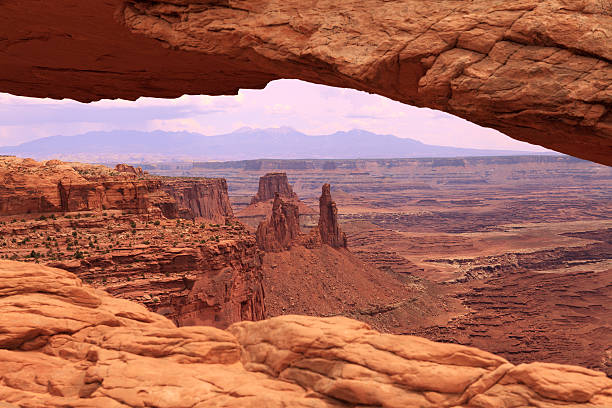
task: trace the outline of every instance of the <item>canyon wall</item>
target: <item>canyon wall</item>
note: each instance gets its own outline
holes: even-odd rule
[[[612,6],[609,0],[537,0],[476,2],[420,0],[385,1],[381,0],[319,2],[315,5],[298,0],[142,1],[109,0],[104,2],[52,1],[42,14],[38,0],[23,0],[18,3],[4,2],[0,6],[0,49],[3,55],[0,65],[0,91],[18,95],[72,99],[88,101],[110,98],[136,99],[141,96],[176,97],[185,94],[235,94],[240,88],[262,89],[271,79],[292,78],[339,87],[348,87],[379,94],[408,104],[439,109],[498,130],[514,138],[601,163],[612,164],[612,41]]]
[[[224,179],[190,178],[169,178],[148,176],[139,168],[121,164],[113,170],[104,166],[99,166],[77,163],[68,163],[55,160],[41,162],[13,157],[1,157],[0,162],[0,215],[12,215],[113,210],[121,210],[141,214],[155,212],[157,207],[166,218],[204,219],[218,223],[223,223],[233,215],[228,195],[227,184]]]
[[[149,309],[165,316],[179,326],[206,325],[225,328],[233,323],[245,320],[260,320],[265,317],[264,294],[261,271],[261,262],[254,237],[245,236],[238,238],[223,237],[222,241],[190,246],[172,247],[171,243],[145,248],[127,248],[111,255],[102,254],[90,257],[80,262],[50,262],[49,265],[63,267],[75,273],[81,278],[117,297],[137,301]]]
[[[145,214],[131,214],[110,210],[103,214],[75,214],[44,219],[25,216],[23,220],[0,217],[0,257],[39,263],[68,270],[95,287],[102,288],[115,297],[136,301],[167,317],[179,326],[200,324],[224,328],[235,322],[246,320],[259,320],[265,317],[264,295],[261,259],[254,237],[241,224],[225,225],[214,225],[183,220],[170,220]]]
[[[575,366],[539,363],[513,365],[503,358],[471,347],[433,342],[417,337],[379,334],[364,323],[340,317],[324,318],[285,316],[259,322],[243,322],[232,325],[227,331],[201,326],[177,328],[171,321],[134,303],[118,299],[84,284],[71,273],[39,265],[0,260],[0,405],[10,408],[85,406],[112,407],[116,406],[199,407],[336,407],[504,407],[543,406],[604,407],[612,405],[612,381],[602,373]]]
[[[106,167],[56,161],[38,162],[28,159],[9,157],[0,160],[0,257],[34,261],[65,268],[116,296],[137,301],[173,320],[178,325],[206,324],[224,328],[237,321],[263,319],[265,312],[260,255],[254,237],[239,224],[234,224],[225,180],[150,177],[130,166],[121,165],[115,170]]]
[[[175,179],[169,178],[163,180],[161,188],[177,202],[178,212],[178,217],[186,219],[197,219],[201,218],[218,223],[223,223],[234,216],[229,199],[227,184],[224,179],[191,179],[187,178],[183,179]]]
[[[117,209],[141,213],[147,212],[149,206],[148,191],[156,188],[156,182],[139,179],[132,175],[116,172],[103,166],[83,165],[76,163],[66,163],[54,160],[43,162],[12,157],[2,157],[0,161],[0,215],[10,215],[83,211],[97,211]]]

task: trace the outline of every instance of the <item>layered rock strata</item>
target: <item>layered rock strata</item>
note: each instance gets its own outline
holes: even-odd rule
[[[202,324],[225,328],[232,323],[244,320],[260,320],[265,314],[263,281],[260,255],[253,236],[240,225],[216,225],[158,218],[152,219],[147,215],[124,214],[118,211],[110,211],[104,214],[77,214],[47,218],[12,220],[0,217],[0,257],[39,263],[67,269],[94,286],[102,288],[114,296],[142,303],[150,310],[163,314],[180,326]]]
[[[135,99],[141,96],[176,97],[185,94],[231,94],[242,88],[263,88],[271,79],[294,78],[339,87],[347,87],[380,94],[411,105],[440,109],[503,132],[511,137],[605,164],[612,164],[612,65],[612,7],[609,0],[540,0],[470,2],[422,0],[337,2],[311,4],[296,0],[206,1],[192,0],[76,2],[72,3],[54,2],[45,13],[38,13],[39,1],[25,0],[18,3],[3,2],[0,8],[0,49],[4,57],[0,62],[0,90],[19,95],[77,99],[85,102],[105,98]]]
[[[106,167],[56,161],[39,162],[12,157],[0,159],[0,255],[4,259],[24,260],[58,266],[68,269],[94,285],[103,287],[113,295],[143,303],[151,310],[164,314],[178,325],[204,324],[225,327],[237,321],[262,319],[265,314],[260,256],[254,238],[242,225],[233,222],[225,179],[183,179],[151,177],[130,166],[120,164],[114,171]]]
[[[279,173],[268,173],[259,178],[259,187],[257,193],[251,200],[251,204],[253,204],[270,200],[275,199],[277,193],[281,197],[288,200],[293,200],[298,198],[289,183],[286,173],[277,172]]]
[[[36,214],[92,211],[119,210],[141,214],[155,214],[160,212],[167,218],[204,219],[218,223],[222,223],[233,216],[228,194],[226,181],[222,179],[190,178],[169,178],[148,176],[142,169],[119,163],[114,171],[104,166],[63,162],[56,160],[41,162],[13,157],[1,157],[0,162],[0,216],[7,215]]]
[[[259,179],[259,184],[257,193],[252,197],[250,205],[238,212],[236,216],[240,221],[256,229],[272,212],[276,194],[278,194],[284,203],[291,203],[297,207],[300,226],[307,228],[312,224],[316,215],[316,211],[303,203],[299,198],[289,183],[286,173],[278,172],[266,174]]]
[[[297,205],[283,200],[277,192],[275,196],[272,209],[270,216],[259,225],[256,232],[256,237],[258,245],[263,251],[276,252],[288,249],[301,235],[299,220],[299,210]]]
[[[132,174],[116,172],[104,166],[84,165],[77,163],[66,163],[55,160],[43,162],[13,157],[2,157],[0,161],[0,215],[8,215],[107,210],[118,209],[139,213],[148,212],[148,191],[156,188],[156,182],[138,179]]]
[[[338,224],[336,203],[332,201],[329,183],[322,186],[322,193],[319,200],[320,215],[317,227],[312,229],[308,235],[301,232],[299,221],[299,207],[292,202],[284,201],[277,192],[275,196],[272,209],[265,220],[259,224],[256,234],[258,244],[260,248],[266,251],[276,252],[288,249],[293,245],[300,245],[310,248],[316,248],[324,244],[334,248],[347,248],[346,236],[341,230]]]
[[[210,220],[217,223],[223,223],[227,220],[233,218],[233,211],[229,200],[227,184],[224,179],[183,178],[179,179],[168,178],[164,180],[161,188],[176,201],[178,209],[178,217],[186,219],[203,219]]]
[[[322,193],[319,199],[320,217],[319,215],[318,231],[322,243],[326,244],[334,248],[347,248],[347,241],[346,236],[339,227],[338,220],[337,208],[335,203],[332,199],[330,189],[330,185],[326,183],[322,187]]]
[[[240,406],[293,407],[498,407],[547,406],[603,407],[612,405],[612,381],[601,373],[574,366],[538,363],[512,365],[502,358],[470,347],[432,342],[418,337],[385,335],[370,329],[367,324],[344,318],[321,318],[286,316],[259,322],[243,322],[232,325],[227,331],[201,326],[177,328],[169,320],[134,303],[115,298],[85,285],[71,273],[34,264],[0,261],[0,402],[25,408],[79,406],[113,407],[130,406],[185,407]]]

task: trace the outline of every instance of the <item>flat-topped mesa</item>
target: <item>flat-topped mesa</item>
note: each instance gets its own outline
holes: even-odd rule
[[[297,195],[293,190],[288,181],[286,173],[280,172],[268,173],[259,178],[259,186],[258,191],[251,201],[251,204],[267,201],[275,198],[275,194],[278,193],[280,197],[291,200],[298,199]]]
[[[291,202],[284,201],[278,192],[275,195],[271,214],[258,226],[256,233],[257,244],[261,250],[272,252],[277,252],[289,249],[292,243],[302,235],[299,223],[299,210],[297,205]]]
[[[320,217],[319,216],[318,231],[321,238],[321,242],[335,248],[347,248],[347,242],[346,235],[342,231],[338,225],[337,208],[335,203],[332,199],[330,189],[330,185],[327,183],[322,186],[322,194],[319,199]]]

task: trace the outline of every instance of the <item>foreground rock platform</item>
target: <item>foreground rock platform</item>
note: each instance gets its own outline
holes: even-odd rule
[[[113,297],[85,285],[70,272],[29,263],[0,261],[0,400],[6,406],[33,407],[332,407],[558,407],[565,406],[598,407],[612,406],[612,381],[602,373],[574,366],[539,363],[512,365],[502,358],[475,348],[433,342],[417,337],[379,334],[364,323],[340,317],[324,318],[285,316],[257,322],[238,322],[226,330],[197,326],[177,328],[163,316],[148,311],[141,305]]]
[[[315,4],[298,0],[260,0],[48,1],[42,14],[39,0],[25,0],[0,4],[0,91],[26,96],[62,98],[90,101],[106,98],[136,99],[141,96],[177,97],[183,94],[234,94],[241,88],[262,88],[272,79],[291,78],[380,94],[404,103],[443,110],[488,127],[495,128],[512,137],[608,165],[612,164],[612,26],[612,3],[608,0],[530,0],[504,1],[410,0],[320,1]]]

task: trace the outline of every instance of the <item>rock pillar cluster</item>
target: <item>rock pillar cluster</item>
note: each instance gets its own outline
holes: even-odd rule
[[[296,204],[282,200],[280,194],[276,193],[273,204],[272,211],[269,217],[258,226],[256,234],[258,246],[265,251],[272,252],[276,252],[288,249],[294,241],[300,237],[301,233],[299,222],[299,210]]]

